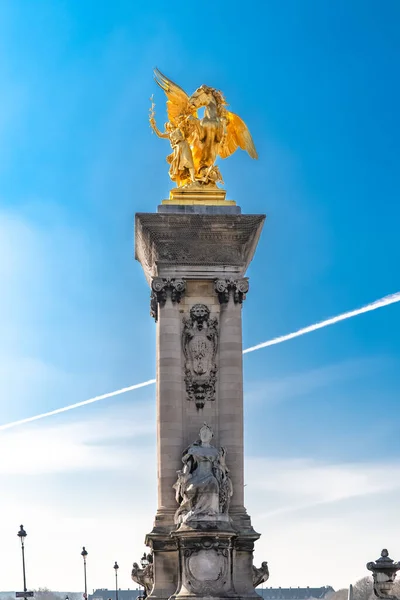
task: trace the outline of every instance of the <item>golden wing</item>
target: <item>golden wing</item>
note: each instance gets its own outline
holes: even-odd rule
[[[158,69],[154,69],[154,78],[156,82],[164,91],[168,99],[167,102],[167,110],[169,121],[174,125],[178,125],[178,118],[182,116],[186,116],[190,114],[194,114],[194,110],[189,108],[189,97],[184,90],[161,73]]]
[[[227,158],[236,151],[238,147],[247,151],[251,158],[257,159],[258,155],[251,135],[244,121],[237,115],[226,110],[224,116],[226,120],[226,134],[219,147],[218,153],[221,158]]]

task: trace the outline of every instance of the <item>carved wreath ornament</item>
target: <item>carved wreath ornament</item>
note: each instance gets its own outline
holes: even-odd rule
[[[183,324],[182,343],[185,360],[185,381],[188,400],[195,402],[198,409],[203,408],[206,401],[214,401],[217,375],[216,355],[218,340],[218,321],[216,317],[210,317],[210,309],[205,304],[196,304],[191,308],[189,318],[184,317]]]

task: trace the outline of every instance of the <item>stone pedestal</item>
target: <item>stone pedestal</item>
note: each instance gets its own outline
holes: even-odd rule
[[[220,531],[216,523],[214,528],[207,531],[193,530],[179,531],[171,535],[177,540],[179,559],[178,585],[175,598],[195,599],[204,597],[223,598],[239,598],[235,590],[233,578],[234,552],[235,535],[233,531]]]
[[[254,589],[253,546],[259,535],[253,528],[244,506],[243,443],[242,305],[249,287],[245,274],[254,253],[264,221],[265,215],[241,215],[239,207],[230,205],[192,205],[161,205],[157,213],[140,213],[136,215],[135,256],[140,261],[151,290],[150,311],[156,322],[157,348],[157,445],[158,467],[158,506],[152,531],[146,537],[146,543],[153,551],[154,584],[150,597],[164,600],[171,597],[258,598]],[[194,443],[204,422],[214,431],[212,444],[220,450],[228,468],[233,491],[225,521],[209,519],[198,523],[177,523],[177,472],[182,469],[182,453]]]

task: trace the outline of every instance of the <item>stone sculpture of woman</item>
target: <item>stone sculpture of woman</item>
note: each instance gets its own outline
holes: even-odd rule
[[[182,470],[178,472],[178,479],[174,487],[176,491],[176,500],[180,504],[175,516],[175,523],[179,524],[194,520],[229,520],[228,512],[230,500],[233,492],[232,483],[225,462],[226,453],[224,448],[217,449],[210,443],[213,436],[213,430],[205,423],[200,430],[200,439],[189,446],[184,452],[182,458],[184,466]]]

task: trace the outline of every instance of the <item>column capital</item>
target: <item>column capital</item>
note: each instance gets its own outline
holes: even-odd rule
[[[158,305],[164,306],[168,297],[170,297],[173,303],[180,303],[182,297],[186,288],[186,282],[184,279],[176,278],[168,278],[154,277],[151,282],[150,314],[157,322],[158,318]]]
[[[218,296],[220,304],[228,303],[230,298],[232,296],[235,303],[242,304],[243,300],[245,300],[247,292],[249,291],[249,285],[248,278],[241,278],[239,279],[216,279],[214,283],[214,288]]]

